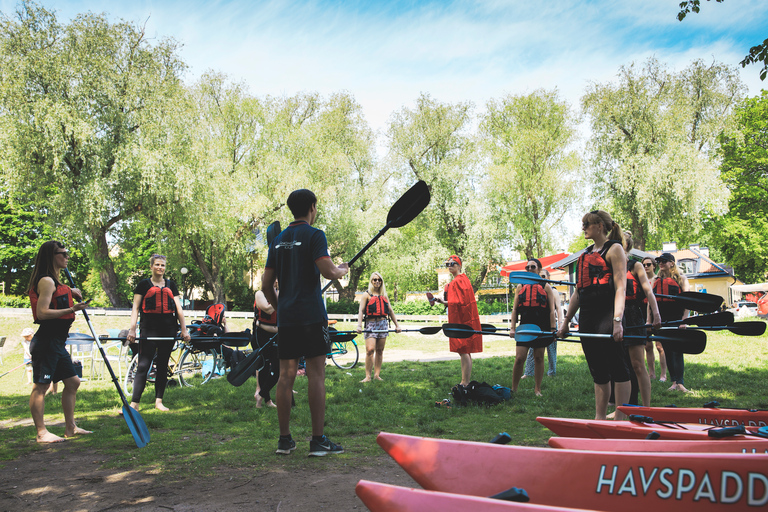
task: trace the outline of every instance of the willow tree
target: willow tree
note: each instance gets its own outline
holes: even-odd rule
[[[146,37],[143,27],[123,21],[111,23],[103,15],[82,14],[66,25],[60,24],[53,13],[32,3],[24,3],[13,17],[5,16],[0,24],[0,129],[2,136],[0,160],[3,175],[15,194],[24,195],[45,207],[56,223],[80,232],[87,240],[88,252],[100,275],[102,285],[112,305],[126,305],[126,298],[117,294],[117,280],[110,254],[109,239],[116,226],[145,210],[159,208],[170,214],[185,197],[187,140],[181,127],[178,99],[182,90],[180,76],[185,67],[177,54],[177,44],[171,40],[152,41]]]
[[[417,100],[414,108],[404,108],[392,115],[387,135],[393,172],[402,180],[412,183],[414,179],[426,181],[432,196],[431,203],[426,212],[431,222],[426,228],[434,230],[434,235],[446,252],[459,254],[464,260],[476,291],[484,280],[490,265],[499,262],[497,224],[491,220],[493,213],[483,193],[479,157],[476,140],[472,130],[471,103],[442,103],[422,94]]]
[[[538,90],[528,95],[507,96],[501,99],[489,101],[481,125],[485,146],[490,155],[491,163],[488,169],[488,193],[495,211],[500,213],[508,243],[527,258],[542,257],[553,249],[555,236],[560,234],[561,221],[567,212],[578,204],[581,196],[580,161],[572,146],[575,140],[575,120],[566,102],[559,99],[557,91]]]
[[[641,67],[634,64],[620,68],[617,82],[590,85],[582,100],[582,106],[590,121],[592,132],[589,143],[594,171],[593,188],[597,201],[633,233],[636,246],[642,250],[649,242],[655,247],[665,240],[676,240],[683,243],[695,240],[699,233],[703,216],[724,212],[727,205],[727,189],[720,179],[716,155],[718,134],[732,127],[731,113],[745,90],[733,68],[717,63],[707,65],[701,61],[696,61],[679,73],[670,72],[652,57]]]

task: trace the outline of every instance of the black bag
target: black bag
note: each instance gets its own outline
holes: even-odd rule
[[[467,387],[466,386],[468,400],[480,404],[488,405],[489,406],[499,404],[505,400],[496,392],[492,386],[485,382],[480,383],[476,381],[471,381]]]

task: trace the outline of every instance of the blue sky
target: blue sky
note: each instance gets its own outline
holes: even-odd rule
[[[383,129],[392,112],[411,105],[422,91],[441,101],[472,101],[479,111],[489,98],[557,87],[563,96],[575,106],[588,83],[612,81],[619,67],[654,55],[674,69],[682,69],[694,59],[716,60],[736,66],[751,46],[768,38],[768,0],[726,0],[723,4],[703,1],[702,12],[677,22],[678,0],[609,1],[605,0],[577,1],[553,0],[546,2],[511,0],[358,2],[298,1],[205,1],[188,0],[78,1],[51,0],[40,2],[65,21],[85,11],[106,12],[110,18],[146,23],[148,36],[173,38],[182,43],[181,56],[190,67],[186,79],[191,82],[208,69],[225,72],[233,80],[246,82],[253,94],[276,96],[315,91],[324,95],[346,90],[356,97],[373,129]],[[768,85],[759,80],[757,65],[738,69],[752,96]],[[0,0],[0,10],[7,16],[16,8],[16,1]]]

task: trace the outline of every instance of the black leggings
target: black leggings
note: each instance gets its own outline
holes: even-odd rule
[[[155,359],[156,370],[155,387],[155,399],[162,399],[167,384],[168,376],[168,366],[170,355],[175,344],[175,340],[161,341],[151,341],[142,338],[161,337],[171,337],[175,336],[175,332],[169,335],[167,331],[153,331],[148,329],[142,333],[139,345],[139,357],[136,375],[134,379],[132,397],[132,402],[139,403],[143,392],[146,386],[147,377],[151,367],[153,359]]]
[[[261,353],[263,355],[265,363],[263,368],[259,372],[258,377],[259,389],[259,394],[267,402],[271,401],[270,392],[278,381],[280,373],[280,363],[278,353],[277,343],[272,343],[270,347],[265,348]],[[264,347],[275,334],[259,328],[251,343],[253,350],[257,350],[261,347]]]

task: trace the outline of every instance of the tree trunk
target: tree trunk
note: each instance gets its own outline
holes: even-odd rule
[[[195,263],[202,272],[207,285],[212,292],[214,302],[225,303],[224,285],[221,281],[221,276],[220,269],[217,262],[217,258],[213,254],[211,250],[211,265],[209,266],[203,253],[197,243],[190,241],[189,243]]]
[[[117,278],[113,263],[109,254],[109,248],[106,237],[106,228],[99,226],[95,226],[91,228],[91,234],[93,249],[94,262],[99,270],[101,284],[104,291],[113,307],[125,307],[130,305],[126,301],[122,300],[117,291]]]

